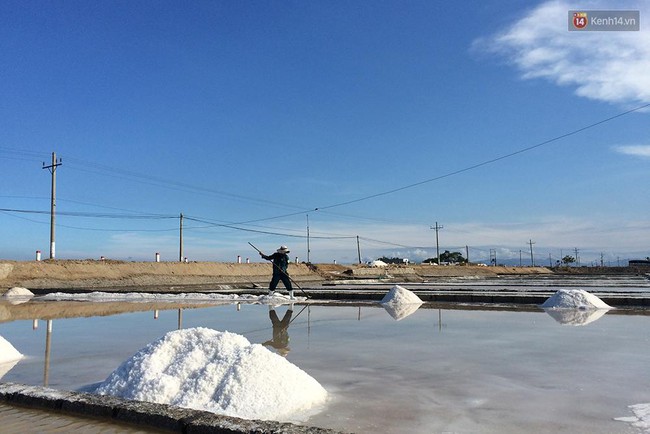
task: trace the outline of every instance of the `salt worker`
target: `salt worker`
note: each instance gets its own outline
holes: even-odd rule
[[[276,252],[268,256],[260,252],[261,257],[266,260],[272,261],[273,265],[273,274],[269,286],[269,295],[273,295],[277,284],[281,281],[289,292],[290,298],[294,298],[294,294],[291,282],[287,270],[289,262],[289,258],[288,254],[290,251],[286,245],[282,245]]]

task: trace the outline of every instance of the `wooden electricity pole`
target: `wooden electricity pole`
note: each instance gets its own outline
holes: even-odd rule
[[[56,201],[56,170],[58,166],[62,165],[62,161],[60,158],[57,162],[55,151],[52,154],[52,161],[50,165],[46,166],[43,161],[43,169],[48,169],[51,174],[51,213],[50,236],[50,259],[55,259],[56,252],[55,245],[55,223]]]

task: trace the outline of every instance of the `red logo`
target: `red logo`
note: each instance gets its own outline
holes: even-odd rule
[[[588,22],[587,12],[577,12],[573,14],[573,26],[577,29],[583,29],[587,26]]]

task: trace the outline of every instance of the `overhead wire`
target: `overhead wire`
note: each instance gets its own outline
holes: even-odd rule
[[[252,197],[219,190],[161,178],[136,172],[83,160],[73,157],[65,157],[68,161],[72,160],[72,167],[76,170],[98,173],[107,176],[127,178],[152,185],[175,189],[180,191],[206,193],[223,197],[255,203],[295,209],[300,207],[266,199]],[[88,169],[88,167],[96,168],[95,171]]]
[[[566,138],[629,114],[650,107],[650,103],[648,103],[593,123],[530,146],[490,159],[456,170],[428,179],[396,188],[355,199],[315,208],[314,210],[320,210],[329,209],[363,201],[378,197],[387,195],[429,183],[453,176],[515,156]]]
[[[308,209],[263,199],[258,199],[184,183],[174,182],[151,176],[111,167],[74,158],[66,157],[67,161],[72,160],[72,166],[77,170],[92,171],[84,167],[78,167],[75,161],[94,168],[104,175],[116,176],[116,172],[125,177],[159,186],[173,187],[179,189],[218,195],[229,198],[290,208],[300,209],[300,211],[274,216],[244,221],[234,224],[210,222],[206,220],[198,219],[193,220],[209,225],[205,227],[223,227],[241,231],[298,238],[307,238],[307,236],[246,228],[240,227],[242,225],[283,218],[320,211],[325,212],[330,209],[364,201],[412,188],[470,171],[547,145],[627,115],[650,107],[648,103],[557,136],[524,148],[424,180],[399,187],[350,200]],[[178,216],[148,214],[144,215],[124,214],[120,215],[82,212],[61,212],[57,214],[82,217],[136,219],[169,218],[178,218]],[[18,155],[20,157],[42,157],[43,153],[0,147],[0,152]],[[24,213],[42,214],[46,212],[3,208],[0,211],[7,213]],[[362,237],[365,241],[378,242],[404,248],[414,248],[414,247]],[[314,236],[311,238],[330,239],[349,239],[355,236],[324,237]],[[330,210],[326,212],[335,215]]]
[[[398,192],[443,179],[476,169],[538,148],[555,142],[627,115],[650,107],[649,103],[628,110],[557,136],[533,145],[465,167],[427,179],[388,190],[364,196],[354,199],[317,207],[307,208],[285,204],[268,200],[249,197],[179,182],[175,182],[147,175],[66,156],[66,160],[72,160],[75,170],[84,170],[92,172],[86,168],[77,166],[75,162],[96,168],[102,175],[113,176],[117,173],[137,180],[158,186],[173,186],[184,191],[190,191],[214,194],[235,199],[297,209],[301,209],[295,212],[250,220],[240,223],[245,224],[291,217],[312,212],[322,211],[364,201]],[[32,156],[41,156],[44,154],[34,152],[0,147],[0,151]]]
[[[222,227],[240,231],[263,234],[296,238],[308,238],[306,235],[302,235],[284,233],[254,229],[246,228],[241,227],[235,224],[217,223],[202,219],[190,217],[183,217],[192,221],[213,225],[215,227]],[[356,236],[310,236],[309,238],[320,239],[326,239],[330,240],[337,239],[349,239],[356,238]]]

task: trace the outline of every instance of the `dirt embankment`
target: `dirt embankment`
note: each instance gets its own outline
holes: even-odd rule
[[[0,261],[0,291],[15,286],[21,286],[31,289],[111,289],[119,290],[143,288],[165,290],[173,290],[178,287],[201,287],[217,289],[223,286],[253,287],[257,284],[267,284],[272,272],[272,265],[268,263],[253,263],[249,264],[196,262],[189,263],[171,262],[135,262],[76,260],[57,260],[36,262]],[[301,282],[323,280],[305,264],[290,264],[289,273],[294,281]]]
[[[0,261],[0,292],[15,286],[22,286],[31,289],[90,289],[115,290],[119,291],[140,289],[166,291],[180,291],[190,289],[224,289],[230,287],[245,287],[266,286],[272,273],[272,265],[268,263],[252,263],[248,264],[205,262],[182,263],[178,262],[137,262],[77,260],[58,260],[54,261]],[[376,268],[360,265],[315,264],[290,264],[289,273],[294,281],[301,283],[318,283],[328,280],[353,279],[385,279],[399,281],[421,281],[438,277],[471,276],[487,277],[508,274],[531,274],[552,273],[548,269],[540,267],[485,267],[471,266],[393,265],[383,268]]]

